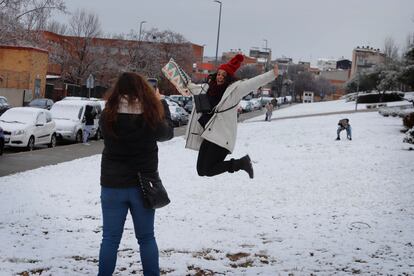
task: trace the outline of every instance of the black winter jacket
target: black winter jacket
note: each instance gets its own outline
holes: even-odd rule
[[[102,186],[116,188],[126,188],[138,185],[138,180],[137,173],[151,173],[158,170],[158,152],[157,141],[161,142],[169,140],[173,137],[173,130],[172,123],[168,106],[166,102],[162,100],[166,119],[154,129],[150,128],[145,122],[142,114],[134,114],[118,113],[117,120],[114,125],[114,130],[116,137],[105,131],[105,116],[101,116],[100,125],[104,140],[104,146],[101,163],[101,177],[100,181]]]

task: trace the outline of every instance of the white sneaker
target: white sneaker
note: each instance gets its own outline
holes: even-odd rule
[[[85,142],[87,143],[83,143],[83,145],[89,146],[91,144],[89,143]]]

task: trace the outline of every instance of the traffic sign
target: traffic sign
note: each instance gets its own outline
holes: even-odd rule
[[[95,84],[94,86],[94,78],[92,74],[90,74],[86,81],[86,87],[89,88],[94,88]]]

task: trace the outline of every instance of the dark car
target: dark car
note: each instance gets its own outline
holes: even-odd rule
[[[6,97],[0,96],[0,115],[4,113],[4,112],[10,108],[10,106],[9,105]]]
[[[175,127],[179,127],[188,123],[189,117],[189,115],[182,107],[178,106],[169,106],[170,111],[171,115],[171,118]]]
[[[5,141],[4,140],[4,133],[2,128],[0,126],[0,155],[4,154],[3,153]]]
[[[190,100],[185,104],[184,109],[189,113],[191,113],[193,108],[193,102],[194,101]]]
[[[53,100],[44,98],[39,98],[31,101],[28,105],[30,107],[40,108],[50,110],[54,103]]]

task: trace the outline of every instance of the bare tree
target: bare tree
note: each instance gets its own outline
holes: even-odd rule
[[[101,27],[100,23],[99,18],[96,14],[89,12],[83,9],[78,9],[73,13],[69,23],[69,30],[71,35],[79,37],[89,38],[93,38],[98,37],[101,33]]]
[[[321,97],[321,99],[322,99],[331,94],[334,92],[335,92],[335,86],[330,83],[326,78],[320,77],[316,79],[315,78],[313,85],[313,91]]]
[[[60,35],[66,35],[68,32],[68,26],[57,21],[52,21],[48,23],[46,30]]]
[[[262,72],[261,71],[256,64],[247,64],[249,65],[242,66],[237,72],[237,76],[241,79],[249,79],[258,75]]]
[[[51,18],[51,12],[56,10],[58,11],[65,12],[66,8],[63,0],[0,0],[0,43],[5,44],[12,44],[36,46],[40,43],[40,38],[36,35],[39,33],[33,31],[44,29],[47,25],[47,21]]]
[[[141,41],[138,38],[139,34],[133,31],[131,31],[128,35],[132,42],[127,50],[129,58],[125,67],[128,70],[136,71],[146,76],[160,79],[159,85],[163,92],[168,94],[167,91],[174,90],[172,86],[169,85],[169,81],[164,78],[161,72],[161,68],[172,58],[188,73],[192,73],[192,64],[194,60],[192,47],[190,43],[186,40],[184,36],[178,33],[169,30],[161,31],[154,27],[153,29],[143,32]]]
[[[71,54],[70,56],[70,60],[66,60],[69,64],[70,71],[67,72],[67,78],[72,82],[78,84],[83,84],[89,74],[98,70],[100,59],[93,56],[94,51],[93,46],[93,39],[97,37],[101,34],[101,28],[98,16],[96,14],[90,13],[85,10],[77,10],[72,16],[69,23],[69,34],[73,36],[68,40],[68,44],[66,46]]]
[[[299,99],[301,102],[302,98],[302,95],[304,91],[312,91],[314,87],[313,84],[314,76],[312,73],[305,71],[299,71],[294,80],[295,85],[294,88],[294,94],[295,92],[294,98],[296,101],[296,95],[299,95]]]
[[[384,47],[383,51],[386,56],[386,61],[389,62],[395,61],[398,59],[398,55],[399,49],[394,40],[392,37],[387,37],[384,42]]]

